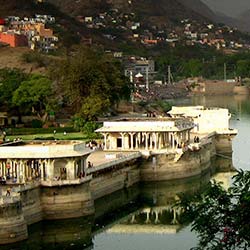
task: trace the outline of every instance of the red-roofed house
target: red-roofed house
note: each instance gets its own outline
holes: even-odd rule
[[[28,41],[26,36],[13,33],[1,32],[0,33],[0,42],[3,43],[7,44],[11,47],[17,47],[28,46]]]

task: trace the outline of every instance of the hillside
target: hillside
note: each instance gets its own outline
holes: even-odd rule
[[[248,26],[249,28],[250,18],[250,9],[248,9],[246,10],[238,16],[238,19],[242,22],[249,25]],[[250,31],[250,28],[249,29]]]
[[[192,9],[194,12],[198,13],[203,16],[213,21],[217,21],[217,17],[215,13],[204,3],[200,0],[177,0],[180,2],[188,8]]]
[[[107,50],[122,51],[126,54],[133,54],[136,50],[139,54],[146,55],[151,48],[150,53],[161,53],[160,49],[164,49],[167,47],[175,47],[176,44],[170,42],[176,40],[182,45],[187,46],[193,46],[197,45],[201,47],[210,40],[213,47],[220,48],[232,41],[242,46],[249,42],[249,38],[242,40],[239,33],[234,39],[234,32],[228,36],[227,34],[231,28],[216,25],[215,21],[221,22],[222,19],[217,15],[205,4],[200,0],[93,0],[80,0],[76,1],[68,0],[48,0],[42,3],[37,3],[33,0],[14,0],[10,1],[0,0],[0,17],[4,17],[10,15],[17,15],[21,17],[37,14],[45,14],[54,16],[57,19],[55,25],[51,25],[60,42],[59,47],[69,48],[75,44],[88,41]],[[212,23],[215,24],[213,29],[207,26]],[[209,39],[203,40],[206,33]],[[92,21],[85,21],[86,16]]]
[[[49,11],[46,9],[41,5],[36,4],[33,0],[14,0],[8,1],[4,0],[0,0],[0,7],[1,5],[0,12],[0,16],[3,17],[7,16],[8,15],[28,16],[33,15],[38,12],[46,13],[45,12]]]
[[[136,1],[132,0],[131,4],[126,0],[98,0],[88,1],[90,0],[76,1],[72,2],[71,0],[47,0],[52,4],[58,7],[63,12],[70,16],[89,15],[95,15],[103,12],[109,9],[114,8],[119,10],[124,13],[135,13],[142,21],[146,22],[150,21],[156,25],[160,25],[164,24],[169,25],[175,24],[177,20],[189,18],[200,20],[205,20],[206,18],[194,11],[189,8],[180,2],[175,0],[158,0],[157,2],[153,0],[138,0]]]

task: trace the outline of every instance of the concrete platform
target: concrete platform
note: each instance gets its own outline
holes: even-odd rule
[[[109,163],[115,162],[120,159],[131,159],[131,158],[134,154],[135,158],[138,158],[138,156],[137,156],[139,152],[121,152],[113,151],[115,152],[108,151],[105,152],[101,150],[97,150],[99,151],[95,151],[89,155],[86,161],[87,163],[87,165],[89,161],[92,165],[93,163],[93,168],[102,166],[103,165]]]

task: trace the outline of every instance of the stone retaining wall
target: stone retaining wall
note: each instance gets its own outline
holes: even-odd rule
[[[18,201],[14,201],[10,203],[5,203],[0,205],[0,245],[3,244],[13,243],[27,239],[28,236],[27,225],[26,221],[24,219],[21,202],[20,200]]]

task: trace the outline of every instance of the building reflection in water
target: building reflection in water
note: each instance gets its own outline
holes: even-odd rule
[[[209,181],[215,170],[200,176],[186,180],[168,182],[146,183],[142,183],[131,188],[119,191],[95,201],[95,214],[93,217],[54,221],[45,221],[36,224],[29,227],[29,239],[21,244],[1,247],[1,250],[27,250],[35,250],[39,249],[54,250],[59,249],[94,249],[93,241],[94,237],[104,231],[110,234],[120,233],[125,234],[176,234],[187,225],[182,216],[182,209],[173,206],[176,202],[178,198],[178,194],[191,195],[204,187]],[[215,175],[216,181],[226,181],[227,187],[230,183],[230,177],[233,174],[225,171],[232,169],[229,158],[222,169],[225,172]],[[215,169],[218,169],[219,160],[214,162]]]

